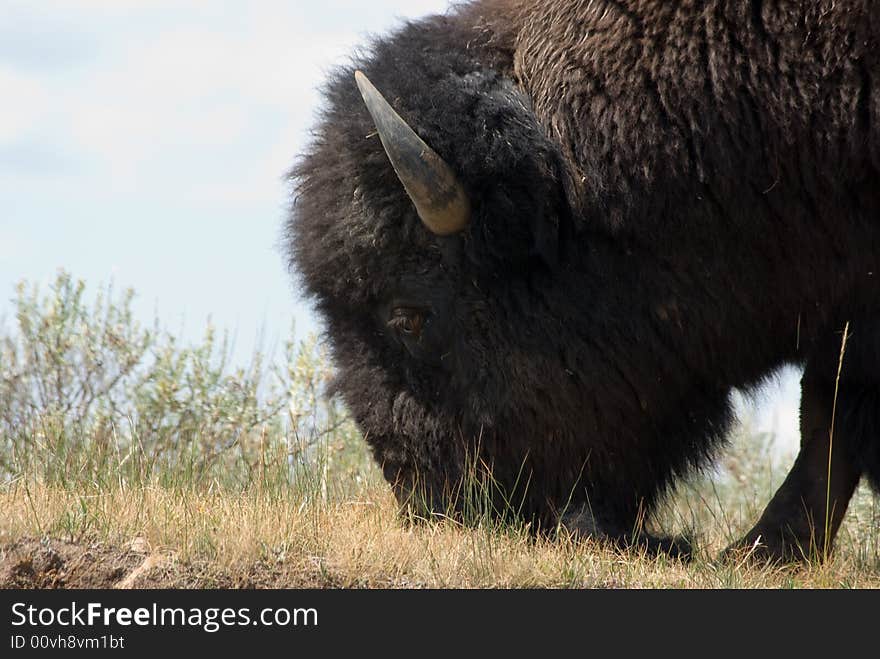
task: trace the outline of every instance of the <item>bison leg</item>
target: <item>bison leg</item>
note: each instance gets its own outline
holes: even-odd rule
[[[790,562],[826,557],[861,475],[858,456],[853,455],[853,442],[862,440],[852,435],[860,430],[847,421],[853,416],[841,413],[852,407],[855,383],[841,379],[837,395],[837,406],[835,411],[835,389],[836,363],[832,370],[824,353],[824,368],[810,361],[803,376],[800,416],[801,430],[801,445],[799,454],[789,474],[765,510],[757,524],[740,541],[729,547],[725,554],[747,550],[758,560]],[[833,413],[835,414],[834,433],[830,433]]]

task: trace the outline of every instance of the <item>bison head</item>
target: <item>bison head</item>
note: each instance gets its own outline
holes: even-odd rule
[[[529,101],[509,79],[474,62],[455,62],[449,69],[404,72],[397,59],[361,63],[368,75],[347,69],[327,88],[330,103],[311,150],[292,171],[297,191],[289,227],[292,258],[326,323],[338,376],[334,389],[344,398],[400,499],[412,502],[416,489],[433,510],[446,513],[469,467],[490,470],[508,489],[523,478],[537,432],[549,439],[560,430],[546,423],[565,391],[550,393],[560,372],[559,354],[543,333],[553,293],[541,293],[561,261],[560,236],[566,217],[559,153],[544,137],[529,109]]]

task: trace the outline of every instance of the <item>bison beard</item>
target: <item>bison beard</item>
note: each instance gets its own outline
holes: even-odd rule
[[[649,536],[643,523],[675,480],[708,463],[729,428],[729,389],[752,387],[786,362],[804,366],[800,453],[790,474],[753,530],[737,546],[756,546],[759,556],[787,560],[826,553],[861,475],[880,486],[880,66],[880,6],[875,2],[715,2],[482,0],[402,27],[331,78],[313,144],[291,173],[296,198],[287,227],[291,261],[323,316],[338,373],[335,389],[345,400],[401,502],[424,513],[465,514],[467,483],[488,481],[494,511],[513,510],[540,530],[562,524],[581,534],[681,553],[685,543]],[[443,203],[462,193],[450,224]],[[851,328],[837,382],[842,330]]]

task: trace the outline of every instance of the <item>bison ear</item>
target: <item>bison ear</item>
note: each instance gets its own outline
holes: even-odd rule
[[[544,178],[545,185],[529,192],[527,198],[529,202],[523,203],[522,208],[527,209],[527,215],[523,219],[523,227],[529,234],[529,255],[532,259],[542,263],[549,269],[554,270],[564,262],[566,255],[566,246],[571,244],[573,229],[570,206],[559,174]]]
[[[565,193],[555,175],[538,174],[526,168],[520,168],[491,178],[485,187],[478,187],[480,203],[479,221],[473,223],[471,229],[484,243],[487,250],[501,258],[522,264],[526,261],[554,270],[564,262],[572,231],[571,212],[566,202]],[[523,185],[523,181],[532,182],[532,186]]]
[[[556,213],[536,213],[533,217],[531,224],[532,238],[532,253],[551,269],[555,269],[561,260],[560,219]]]

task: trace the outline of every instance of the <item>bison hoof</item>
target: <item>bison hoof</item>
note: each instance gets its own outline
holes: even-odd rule
[[[665,555],[688,563],[693,557],[694,549],[690,540],[683,536],[654,536],[642,533],[633,541],[628,541],[627,546],[643,550],[648,554],[654,556],[661,555]]]
[[[766,537],[757,533],[751,533],[724,549],[719,558],[722,562],[734,564],[767,565],[793,565],[805,563],[814,560],[821,560],[823,554],[809,543],[803,544],[792,539],[787,541],[780,537],[773,540],[771,535]]]

